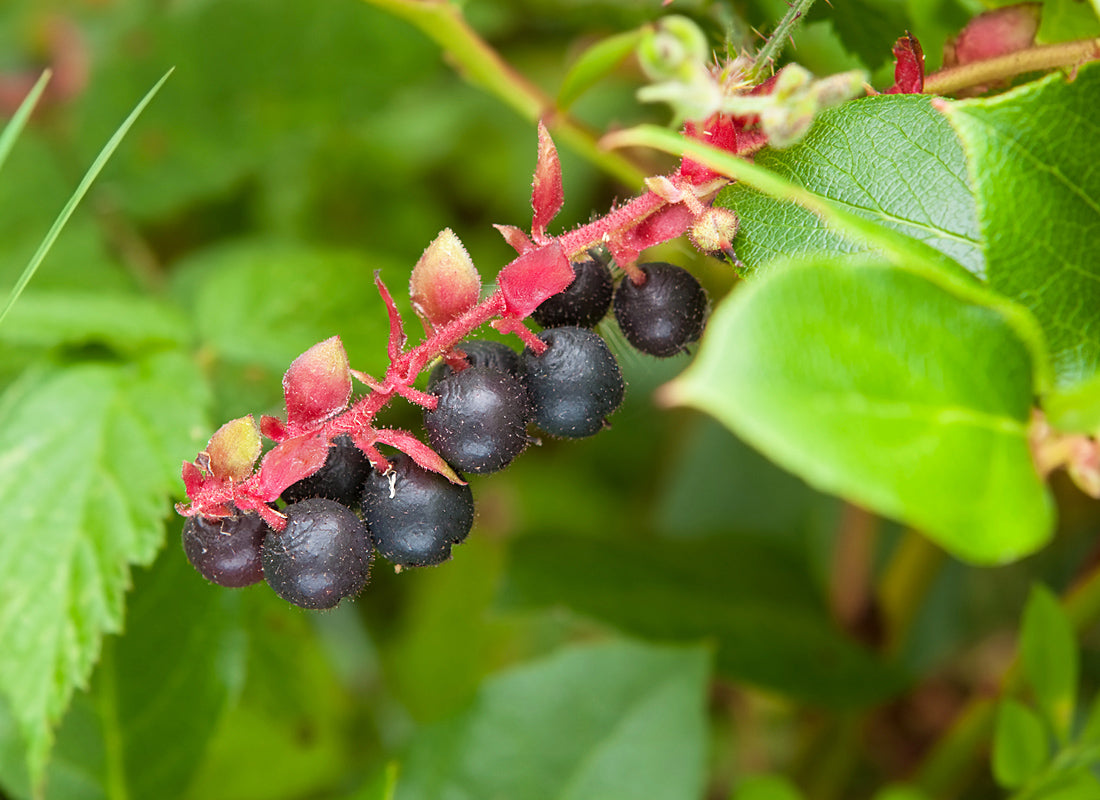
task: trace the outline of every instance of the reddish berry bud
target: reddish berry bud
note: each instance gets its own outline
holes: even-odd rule
[[[205,451],[209,459],[210,472],[217,478],[234,482],[240,482],[250,476],[254,465],[261,452],[260,432],[252,416],[250,415],[226,423],[217,430],[210,439]]]
[[[296,359],[284,375],[283,384],[287,413],[287,426],[294,432],[309,428],[332,417],[345,408],[351,396],[352,380],[348,358],[339,337],[332,337],[312,347]]]
[[[439,327],[459,316],[477,303],[481,284],[481,279],[469,255],[456,235],[449,228],[443,230],[423,253],[413,270],[410,279],[410,296],[414,310],[429,328]]]
[[[732,251],[732,243],[739,229],[739,218],[733,211],[719,207],[707,208],[696,220],[688,233],[690,241],[702,252],[712,256],[721,258]]]

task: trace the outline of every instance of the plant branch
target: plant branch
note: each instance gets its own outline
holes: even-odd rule
[[[814,0],[790,0],[788,3],[789,9],[764,44],[757,52],[754,58],[754,65],[750,74],[751,83],[759,83],[774,73],[774,63],[786,45],[794,30],[813,5]]]
[[[448,56],[458,72],[470,82],[498,98],[524,118],[532,122],[542,120],[556,137],[597,166],[631,188],[639,189],[647,173],[623,155],[600,150],[594,133],[558,109],[553,99],[502,59],[498,53],[469,26],[457,5],[447,0],[363,0],[374,6],[410,22],[440,46]]]
[[[1022,74],[1057,69],[1075,69],[1088,62],[1100,58],[1100,38],[1095,38],[1035,47],[998,57],[940,70],[925,77],[923,94],[949,95],[966,88],[993,83]]]

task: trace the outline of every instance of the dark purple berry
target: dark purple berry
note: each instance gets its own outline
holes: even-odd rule
[[[450,558],[452,545],[463,542],[472,527],[474,510],[470,486],[453,484],[444,476],[422,468],[403,452],[390,459],[392,469],[384,474],[373,471],[364,484],[361,504],[364,520],[370,531],[372,540],[379,553],[395,565],[414,567],[440,564]]]
[[[523,376],[523,365],[518,353],[503,343],[490,340],[468,340],[457,345],[465,354],[467,363],[472,366],[483,366],[516,376],[522,380]],[[436,384],[446,376],[453,374],[454,370],[447,363],[440,363],[430,373],[427,385],[429,392],[433,390]]]
[[[592,258],[572,263],[575,279],[565,290],[549,298],[539,305],[532,315],[535,321],[544,328],[567,326],[593,327],[605,316],[612,302],[613,285],[610,271],[603,261]]]
[[[705,325],[708,303],[706,292],[696,278],[683,268],[670,264],[659,262],[639,265],[647,279],[640,287],[627,278],[623,280],[615,292],[614,301],[615,316],[621,330],[629,343],[642,352],[659,357],[667,357],[683,351],[687,344],[698,339]]]
[[[424,413],[424,421],[430,444],[446,461],[459,470],[475,473],[486,473],[500,470],[509,463],[525,448],[528,441],[526,430],[529,414],[526,385],[522,380],[513,375],[482,366],[472,366],[438,381],[430,392],[439,398],[437,409]]]
[[[311,498],[286,506],[287,524],[282,532],[273,533],[265,539],[262,551],[264,577],[276,594],[294,605],[311,609],[325,609],[335,607],[343,598],[357,594],[367,582],[373,553],[368,531],[353,511],[337,502],[323,498]]]
[[[607,417],[618,408],[624,396],[624,384],[618,364],[602,338],[591,330],[575,327],[561,327],[544,330],[538,337],[549,346],[544,353],[537,356],[528,348],[524,353],[534,425],[547,433],[559,437],[580,438],[595,434],[603,428]]]
[[[323,467],[315,473],[293,484],[283,491],[282,497],[288,504],[314,497],[324,497],[353,508],[357,506],[361,487],[371,468],[368,460],[348,435],[341,435],[334,439]]]
[[[200,516],[189,517],[183,527],[182,540],[184,551],[192,566],[206,579],[218,585],[235,588],[251,585],[263,579],[261,552],[262,543],[271,530],[258,514],[240,514],[239,516],[208,520]]]

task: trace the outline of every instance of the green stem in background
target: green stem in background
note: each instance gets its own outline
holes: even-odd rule
[[[998,82],[1021,74],[1059,69],[1075,69],[1085,63],[1100,58],[1100,38],[1079,40],[1044,46],[1035,47],[990,59],[944,69],[926,76],[922,93],[936,95],[949,95],[964,89]]]
[[[939,739],[913,778],[913,782],[931,797],[953,797],[965,788],[966,781],[984,762],[993,733],[997,703],[1000,697],[1009,696],[1019,691],[1023,676],[1018,654],[1002,677],[997,696],[979,695],[972,697],[956,718],[951,727]],[[1063,595],[1062,606],[1079,636],[1100,621],[1100,565],[1096,565]]]
[[[543,121],[557,139],[629,187],[639,189],[648,173],[620,154],[610,153],[599,148],[595,134],[564,113],[559,112],[553,99],[512,67],[468,25],[457,5],[447,0],[364,0],[369,4],[410,22],[440,46],[463,76],[472,83],[498,98],[524,118],[532,122]]]
[[[774,65],[796,27],[813,6],[814,0],[795,0],[788,3],[789,9],[754,57],[754,65],[749,77],[752,83],[757,83],[761,82],[774,73]]]
[[[895,658],[903,649],[914,621],[930,586],[944,560],[945,553],[921,534],[908,529],[896,546],[879,582],[879,600],[884,617],[887,634],[884,651]]]
[[[52,76],[52,72],[48,69],[43,72],[0,135],[0,168],[5,163],[18,138],[25,126]]]

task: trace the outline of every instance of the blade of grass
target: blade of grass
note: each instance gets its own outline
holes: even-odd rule
[[[70,218],[73,212],[133,124],[172,73],[171,68],[146,94],[129,115],[103,148],[58,216],[13,288],[5,307],[0,313],[0,325],[32,278]]]
[[[52,75],[51,71],[47,69],[42,74],[0,135],[0,169],[3,166],[15,143],[27,122]]]

